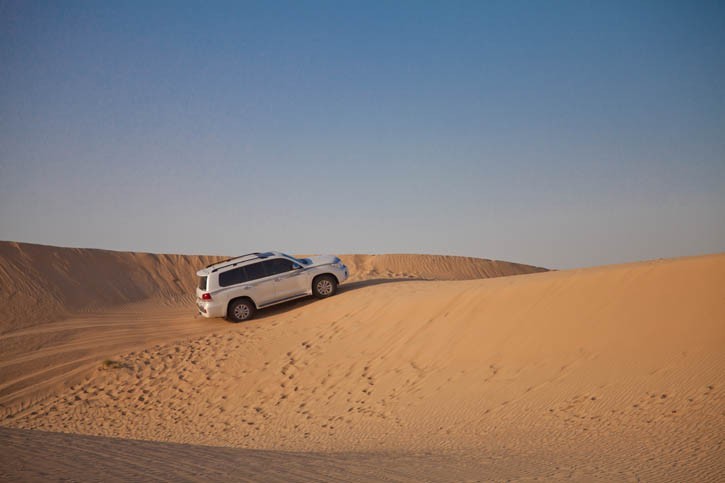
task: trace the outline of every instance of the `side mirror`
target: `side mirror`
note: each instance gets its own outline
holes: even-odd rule
[[[294,270],[296,270],[302,268],[299,264],[295,263],[293,263],[292,268]]]

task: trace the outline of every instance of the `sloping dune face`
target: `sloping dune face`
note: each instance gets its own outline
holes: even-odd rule
[[[67,317],[78,312],[105,309],[109,307],[140,301],[151,297],[172,302],[186,300],[195,292],[195,271],[221,258],[217,257],[120,252],[104,250],[66,248],[14,242],[0,242],[0,303],[3,308],[0,317],[0,332],[38,324]]]
[[[144,309],[126,323],[143,327],[144,317],[182,327],[203,327],[206,333],[117,354],[110,363],[91,366],[77,381],[56,387],[52,395],[5,407],[3,426],[210,446],[322,453],[405,455],[387,466],[399,479],[430,480],[428,458],[457,471],[436,473],[435,479],[525,480],[630,481],[718,481],[725,470],[722,445],[725,439],[725,255],[708,256],[490,279],[462,281],[395,280],[382,283],[352,283],[334,298],[279,307],[248,323],[238,325],[200,321],[168,308]],[[2,438],[20,443],[30,438],[14,433]],[[327,480],[323,476],[297,473],[297,478]],[[212,460],[223,456],[206,447]],[[265,454],[284,459],[287,452]]]
[[[0,416],[16,404],[27,406],[85,373],[88,368],[113,355],[168,341],[207,334],[214,330],[224,330],[224,322],[196,320],[193,302],[197,270],[224,257],[117,252],[91,249],[76,249],[7,242],[0,243]],[[349,263],[354,280],[401,278],[481,278],[542,271],[536,267],[474,258],[417,255],[353,255],[342,257]],[[300,301],[284,307],[307,303]]]

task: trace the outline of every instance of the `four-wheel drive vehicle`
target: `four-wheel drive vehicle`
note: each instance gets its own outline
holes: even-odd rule
[[[196,303],[200,314],[205,317],[225,317],[232,322],[240,322],[252,318],[257,309],[313,294],[319,298],[325,298],[336,294],[338,284],[347,279],[349,271],[338,257],[327,255],[298,259],[280,252],[264,252],[247,254],[210,265],[197,272],[199,283],[196,293],[197,297]]]

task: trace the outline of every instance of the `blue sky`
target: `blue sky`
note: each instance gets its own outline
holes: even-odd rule
[[[292,252],[375,253],[403,252],[469,255],[564,268],[725,251],[725,8],[721,2],[555,2],[4,2],[0,2],[0,239],[72,246],[160,252],[230,254],[275,248]]]

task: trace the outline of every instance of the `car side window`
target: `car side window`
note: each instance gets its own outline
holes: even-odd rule
[[[257,262],[243,267],[246,273],[247,281],[251,281],[269,276],[270,274],[266,272],[264,265],[265,262]]]
[[[265,266],[266,271],[268,275],[274,275],[287,272],[292,270],[294,263],[290,260],[282,258],[278,258],[262,262]]]
[[[219,285],[222,287],[233,285],[245,282],[248,280],[245,274],[243,267],[239,267],[219,274]]]

